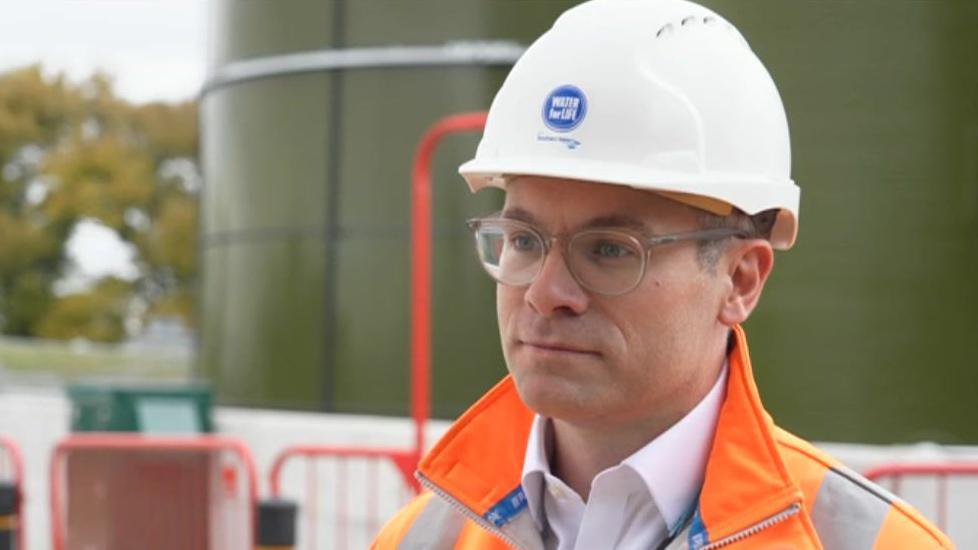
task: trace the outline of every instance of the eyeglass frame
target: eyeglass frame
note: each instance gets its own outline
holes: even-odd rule
[[[593,227],[569,233],[550,234],[535,226],[524,221],[497,215],[468,219],[466,224],[472,232],[477,244],[476,253],[480,263],[492,279],[498,283],[513,287],[528,287],[536,280],[555,241],[563,239],[564,243],[561,251],[564,256],[563,261],[573,279],[584,289],[597,294],[611,297],[624,295],[634,290],[640,285],[646,274],[652,248],[662,245],[688,241],[708,241],[725,239],[730,237],[743,238],[752,238],[751,232],[733,228],[720,228],[702,229],[657,236],[637,236],[636,232],[622,227]],[[595,289],[581,280],[568,262],[569,244],[580,235],[594,232],[600,232],[620,234],[631,239],[643,249],[641,268],[634,284],[623,291],[610,293]],[[536,272],[526,284],[516,285],[504,282],[492,275],[479,253],[478,240],[478,231],[485,222],[503,222],[517,225],[527,230],[539,239],[544,246],[540,264]]]

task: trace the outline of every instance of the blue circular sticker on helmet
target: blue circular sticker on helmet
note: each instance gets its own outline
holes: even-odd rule
[[[543,120],[547,127],[558,132],[565,132],[575,129],[583,120],[587,111],[587,99],[582,90],[572,85],[563,85],[550,92],[543,103],[542,116]]]

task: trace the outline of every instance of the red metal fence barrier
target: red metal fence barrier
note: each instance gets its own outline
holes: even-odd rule
[[[18,497],[16,511],[16,523],[14,527],[18,548],[27,548],[27,536],[26,519],[24,515],[25,494],[24,487],[24,481],[25,475],[23,455],[19,445],[13,439],[0,434],[0,480],[11,482],[14,486]]]
[[[961,495],[969,501],[962,506],[952,506],[948,485],[951,478],[973,477],[978,481],[978,462],[938,462],[918,463],[890,463],[877,466],[865,472],[865,477],[884,486],[897,495],[909,501],[934,520],[938,527],[946,533],[949,528],[949,514],[952,509],[961,509],[970,517],[964,518],[972,522],[978,520],[978,494],[970,491]],[[933,497],[933,507],[927,505],[927,493],[931,493]],[[911,481],[915,483],[912,499],[907,486]],[[955,479],[956,484],[961,480]]]
[[[60,550],[91,547],[107,550],[151,549],[168,550],[251,550],[254,545],[255,510],[258,491],[257,472],[250,450],[238,439],[207,435],[171,437],[116,433],[88,433],[68,436],[55,446],[50,465],[50,512],[53,549]]]
[[[310,550],[329,548],[340,550],[367,548],[386,519],[418,492],[418,485],[412,474],[417,462],[415,450],[298,445],[289,447],[282,451],[275,460],[269,474],[269,486],[273,497],[282,497],[283,487],[289,486],[289,498],[295,498],[300,504],[299,514],[302,519],[299,524],[297,549]],[[305,465],[303,469],[285,467],[290,464]],[[293,475],[286,481],[286,469]],[[327,532],[332,532],[331,538],[323,535]]]

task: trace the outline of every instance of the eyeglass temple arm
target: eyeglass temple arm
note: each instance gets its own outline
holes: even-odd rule
[[[689,240],[715,240],[730,237],[746,238],[750,236],[748,232],[742,230],[730,228],[718,228],[714,229],[708,229],[653,237],[646,241],[647,245],[651,246]]]

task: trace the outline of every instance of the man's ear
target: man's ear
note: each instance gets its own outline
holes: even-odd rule
[[[742,323],[747,319],[759,301],[766,281],[772,270],[774,259],[772,247],[766,239],[733,240],[733,245],[728,248],[721,265],[726,267],[726,274],[730,282],[727,293],[724,297],[718,317],[719,321],[726,326]]]

